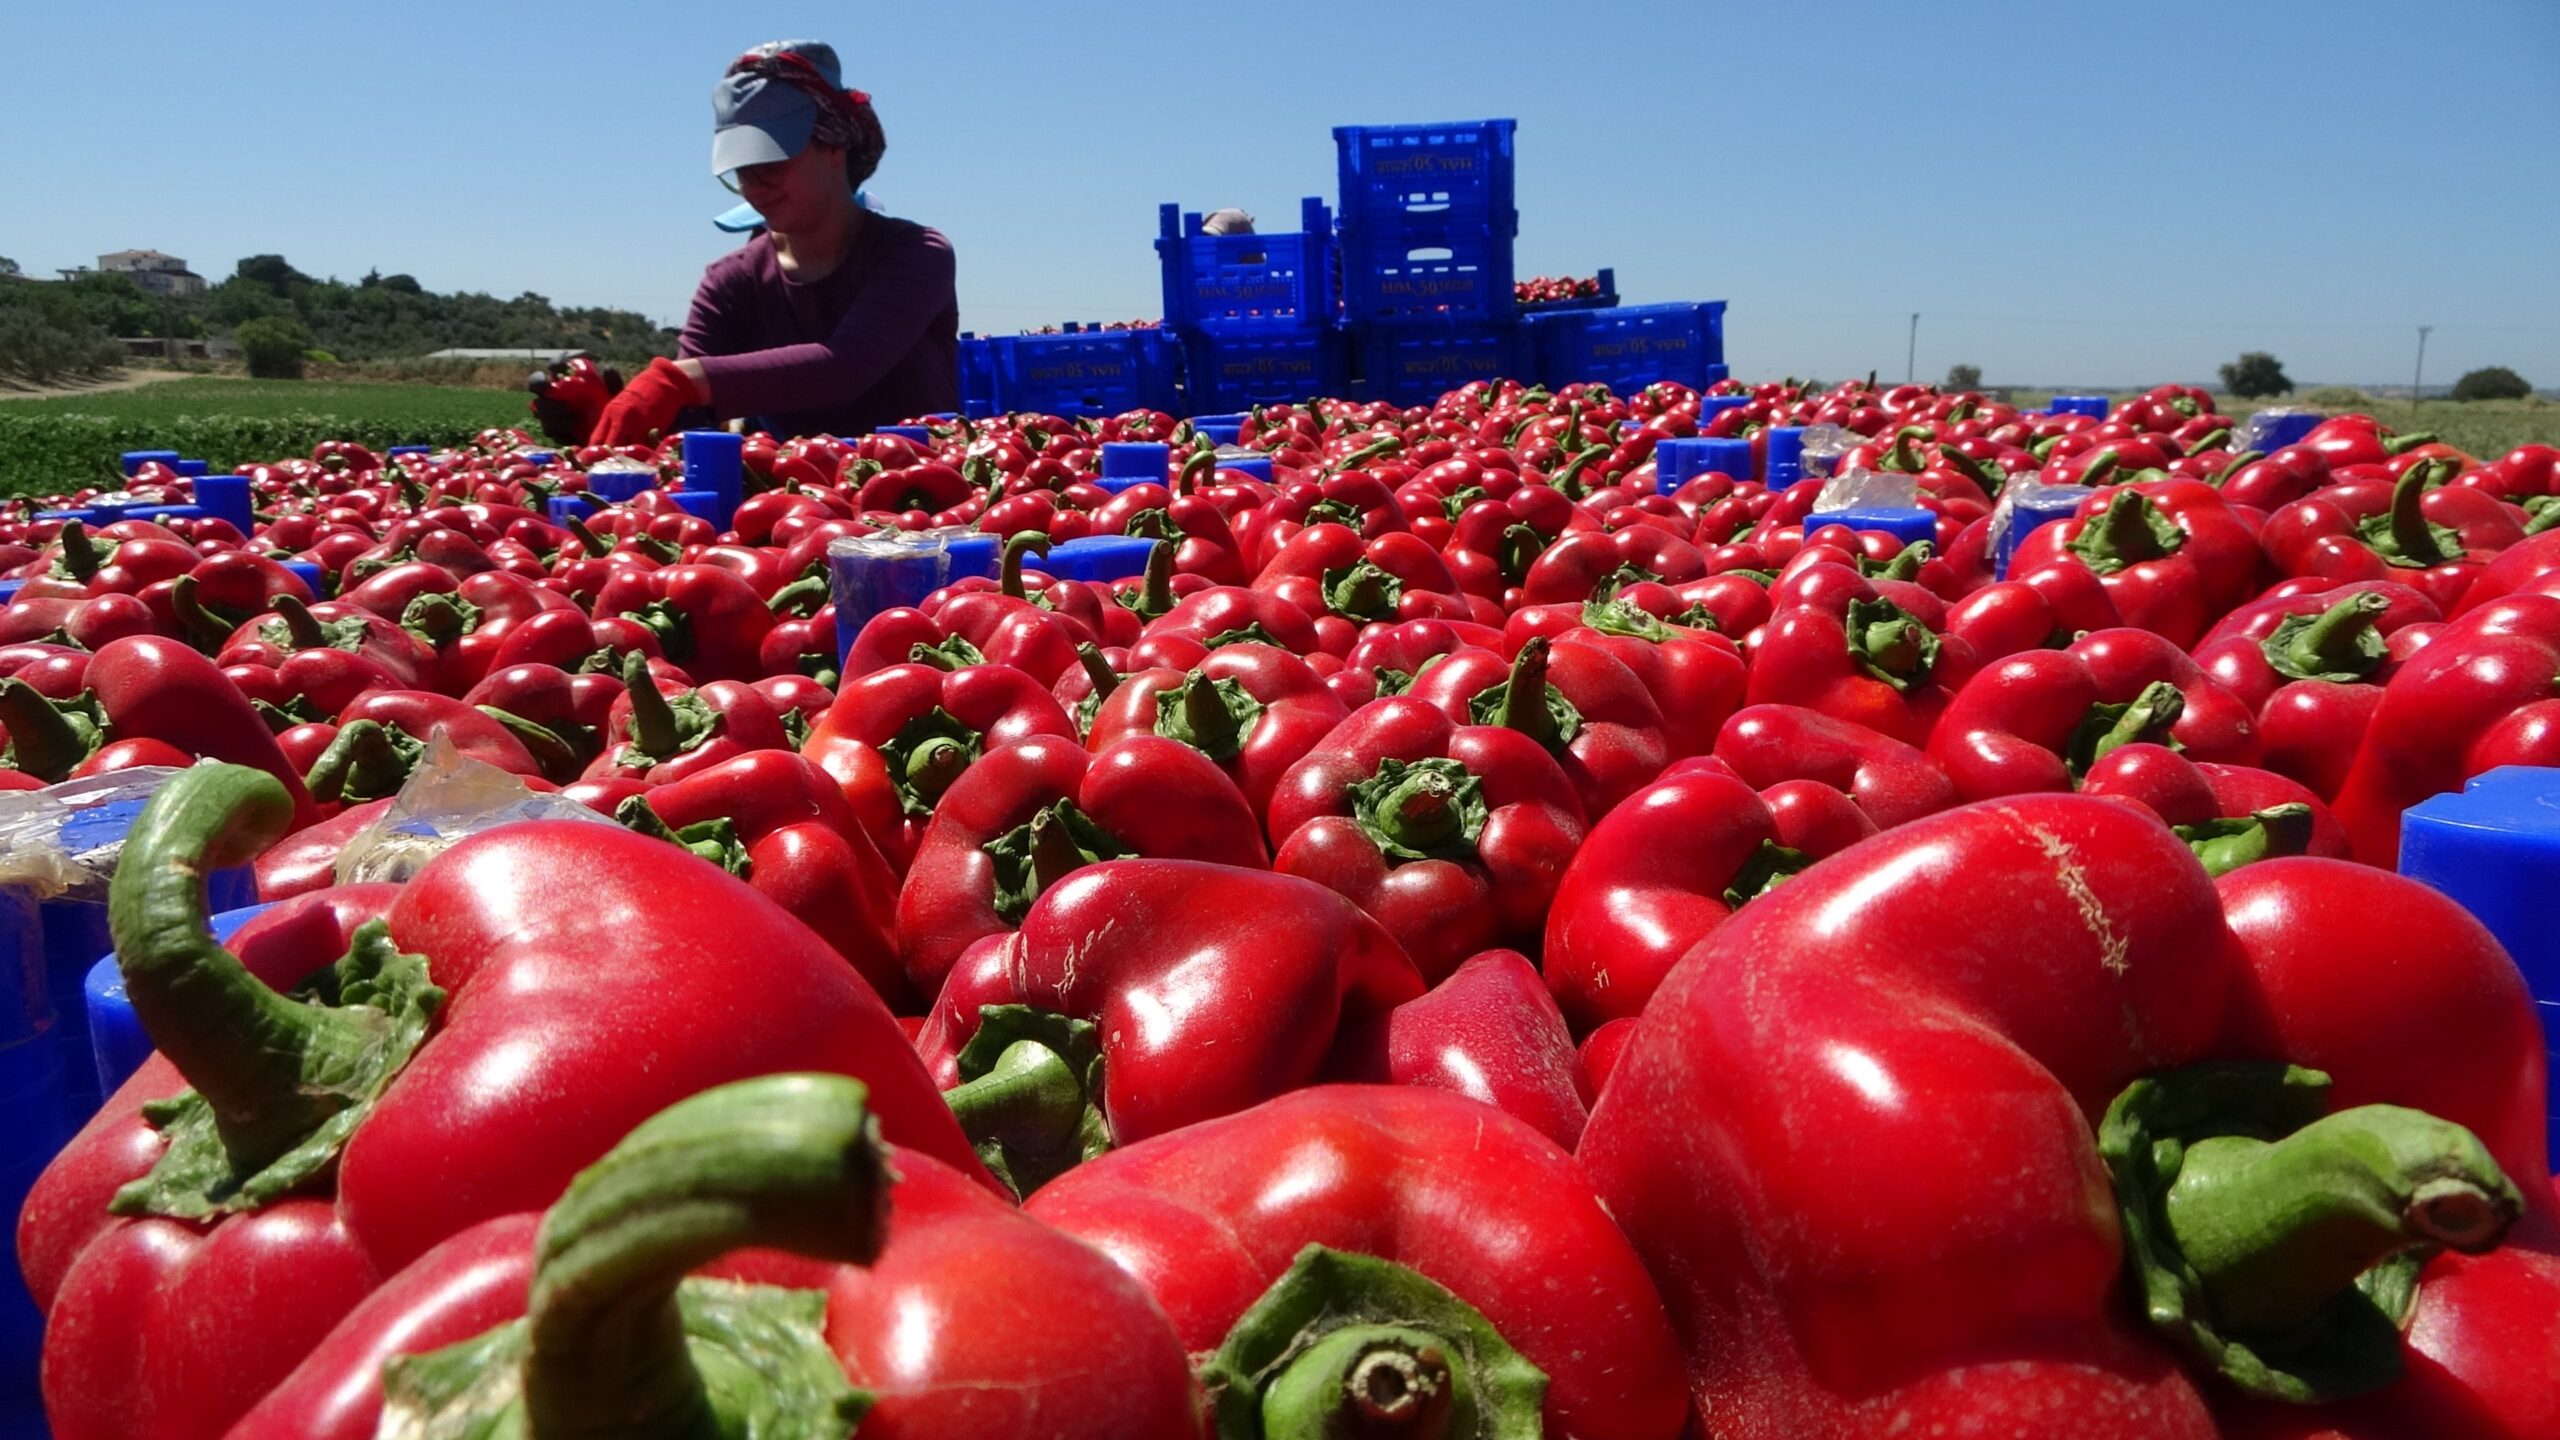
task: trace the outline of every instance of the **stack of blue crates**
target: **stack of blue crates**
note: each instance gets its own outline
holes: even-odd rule
[[[1160,208],[1159,250],[1166,325],[1179,341],[1187,376],[1187,409],[1194,414],[1241,412],[1263,404],[1300,401],[1341,393],[1345,385],[1344,338],[1337,327],[1332,219],[1321,198],[1303,199],[1300,229],[1293,233],[1212,235],[1205,232],[1203,216],[1168,203]]]
[[[1412,406],[1474,379],[1526,375],[1531,359],[1515,310],[1514,249],[1518,226],[1513,119],[1417,125],[1336,127],[1344,317],[1354,341],[1359,389],[1369,397]]]
[[[1675,381],[1699,390],[1727,376],[1723,345],[1724,301],[1709,301],[1534,313],[1527,321],[1535,377],[1552,386],[1581,382],[1602,382],[1619,394],[1631,394],[1659,381]]]
[[[1021,411],[1076,417],[1112,415],[1139,408],[1171,410],[1179,404],[1180,358],[1173,338],[1160,328],[1108,330],[1089,325],[1069,325],[1060,333],[962,339],[960,364],[964,413],[976,416]]]

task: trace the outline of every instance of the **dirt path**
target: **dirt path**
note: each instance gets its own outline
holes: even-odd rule
[[[192,378],[219,378],[223,377],[195,375],[182,371],[158,370],[128,370],[109,380],[56,388],[27,388],[12,382],[0,382],[0,401],[15,399],[52,399],[136,389],[159,382]]]

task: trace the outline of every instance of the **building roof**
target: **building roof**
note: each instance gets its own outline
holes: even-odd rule
[[[184,261],[178,257],[150,249],[113,252],[100,256],[100,263],[116,260],[173,260],[184,266]]]
[[[582,349],[493,348],[448,348],[429,353],[424,359],[486,360],[519,359],[550,363],[589,354]]]

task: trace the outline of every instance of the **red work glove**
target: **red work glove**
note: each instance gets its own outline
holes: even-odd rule
[[[601,366],[589,358],[582,356],[556,363],[530,377],[526,387],[532,396],[529,408],[546,436],[557,444],[584,445],[611,398],[625,385],[619,370]]]
[[[655,358],[648,369],[634,378],[601,412],[587,443],[608,446],[654,441],[673,424],[682,409],[702,402],[694,382],[668,358]]]

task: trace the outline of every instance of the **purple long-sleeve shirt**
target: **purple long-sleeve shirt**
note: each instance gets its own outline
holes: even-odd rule
[[[707,267],[679,339],[678,356],[701,359],[717,417],[754,417],[779,436],[820,433],[853,435],[927,413],[958,410],[957,319],[954,255],[944,235],[908,220],[869,215],[852,252],[831,274],[806,284],[784,276],[766,231]]]

